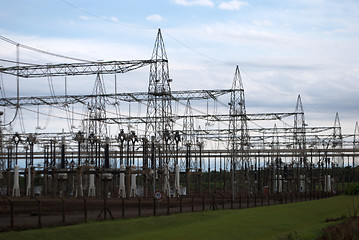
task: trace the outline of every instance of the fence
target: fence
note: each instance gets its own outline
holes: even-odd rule
[[[162,198],[162,200],[138,198],[127,199],[121,198],[83,198],[79,199],[73,198],[3,198],[0,205],[0,231],[19,230],[75,224],[83,222],[113,219],[120,219],[149,216],[155,216],[175,214],[187,212],[196,212],[208,210],[229,209],[237,209],[271,205],[276,204],[283,204],[316,199],[333,196],[333,193],[323,193],[317,192],[316,194],[300,193],[281,193],[269,195],[257,195],[255,194],[242,196],[238,195],[234,197],[230,196],[220,195],[190,197],[170,198]]]

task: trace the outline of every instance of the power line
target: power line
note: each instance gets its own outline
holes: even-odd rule
[[[125,27],[139,29],[156,30],[157,28],[146,27],[142,26],[129,24],[125,24],[120,22],[115,21],[99,16],[98,15],[93,13],[89,11],[79,7],[67,1],[63,0],[61,0],[61,1],[74,8],[86,14],[101,20],[107,22],[114,24],[120,25]]]
[[[19,62],[11,60],[5,59],[0,58],[0,61],[4,62],[13,63],[17,64],[17,63],[25,65],[35,65],[37,64],[23,62]]]
[[[128,28],[139,29],[153,30],[157,30],[157,28],[140,26],[131,24],[126,24],[108,19],[100,16],[94,13],[79,7],[65,0],[61,0],[61,1],[74,8],[86,14],[106,22],[123,26]],[[172,39],[177,42],[177,43],[201,56],[221,64],[226,65],[230,65],[229,63],[210,56],[203,53],[189,46],[176,38],[170,34],[165,30],[162,29],[163,32]]]
[[[67,56],[55,53],[54,53],[36,48],[22,44],[19,43],[12,40],[1,35],[0,36],[0,40],[2,40],[14,45],[28,50],[33,51],[40,53],[57,57],[71,60],[83,62],[93,62],[93,61],[77,58]]]
[[[200,55],[201,55],[201,56],[221,64],[225,65],[229,65],[229,63],[223,61],[218,59],[205,54],[189,46],[181,41],[180,41],[174,37],[164,30],[163,31],[164,33],[171,38],[181,45],[190,50]]]
[[[23,109],[27,111],[42,115],[44,116],[57,118],[60,119],[67,119],[67,117],[60,116],[52,114],[47,113],[39,112],[35,110],[33,110],[29,108],[23,107],[22,105],[21,109]],[[82,119],[77,119],[73,118],[75,119],[73,120],[82,121]],[[74,114],[80,114],[78,113],[74,112],[76,113]],[[63,110],[62,108],[61,110]]]

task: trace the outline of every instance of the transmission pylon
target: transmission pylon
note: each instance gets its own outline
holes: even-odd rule
[[[191,151],[193,150],[193,146],[195,142],[194,120],[193,114],[190,102],[188,98],[186,105],[183,122],[183,133],[184,131],[183,138],[183,142],[185,146],[186,150],[186,155],[185,162],[181,162],[182,164],[181,168],[184,168],[186,171],[186,186],[189,187],[189,173],[191,170],[193,166],[192,166],[193,161],[191,158],[192,156]]]
[[[359,148],[359,129],[358,122],[356,122],[354,131],[353,142],[353,148],[354,150],[358,150]],[[355,178],[355,170],[357,166],[356,167],[357,158],[353,157],[353,181]]]
[[[195,138],[194,123],[194,119],[192,110],[190,102],[190,100],[187,100],[183,121],[183,132],[184,132],[183,136],[183,140],[184,144],[191,144],[191,145],[195,143]]]
[[[295,112],[294,119],[294,144],[293,148],[302,150],[306,149],[306,131],[305,126],[306,128],[304,113],[303,107],[300,95],[298,95]],[[302,161],[306,161],[305,157],[304,152],[299,155],[299,160]]]
[[[343,138],[341,129],[341,125],[338,112],[336,114],[334,124],[332,139],[332,149],[342,149],[343,147]],[[333,161],[335,164],[339,164],[342,167],[344,167],[344,158],[341,156],[337,157],[333,157]],[[336,152],[339,153],[340,153],[341,152]],[[337,154],[339,155],[341,154]]]
[[[279,154],[280,150],[279,138],[278,133],[278,129],[276,124],[274,124],[272,140],[271,146],[272,152],[272,157],[271,166],[273,170],[272,169],[272,174],[271,179],[272,177],[272,181],[270,184],[272,185],[272,189],[270,189],[274,192],[279,192],[279,187],[281,179],[280,180],[279,174],[277,174],[279,167],[280,167],[281,159]]]
[[[279,149],[279,142],[278,129],[276,124],[274,124],[273,131],[272,142],[272,146],[273,152],[277,152]]]
[[[304,181],[302,181],[303,176],[301,174],[301,167],[303,163],[304,167],[307,163],[306,155],[304,150],[306,149],[306,131],[305,127],[306,127],[303,107],[300,95],[298,95],[295,112],[294,119],[294,136],[293,149],[302,150],[304,151],[299,151],[298,155],[296,172],[297,184],[297,191],[303,191],[306,189],[300,184]]]
[[[249,149],[249,134],[248,130],[245,103],[244,89],[239,69],[237,65],[232,85],[232,89],[231,96],[229,104],[230,107],[229,112],[230,117],[229,124],[229,131],[230,135],[229,140],[229,150],[230,148],[236,157],[238,153]]]
[[[103,121],[106,117],[106,109],[105,96],[104,98],[105,93],[105,89],[103,81],[100,74],[97,75],[92,94],[92,95],[96,97],[91,98],[91,102],[88,105],[88,111],[87,128],[83,129],[86,131],[88,137],[91,135],[104,140],[107,136],[107,125],[105,121]]]
[[[237,65],[235,72],[234,79],[233,79],[231,96],[229,104],[230,107],[229,112],[229,137],[228,148],[231,152],[231,156],[230,160],[232,172],[232,194],[234,195],[236,190],[235,187],[235,171],[239,162],[242,166],[248,166],[247,169],[249,169],[249,157],[244,157],[241,155],[247,155],[245,151],[250,149],[249,140],[249,134],[248,130],[245,103],[244,89],[239,69]]]
[[[2,130],[3,132],[2,122],[0,118],[0,156],[3,156],[3,148],[4,150],[3,141],[3,134]],[[0,172],[1,172],[6,169],[5,166],[5,161],[6,163],[5,159],[1,159],[0,162]],[[0,112],[0,117],[2,117],[3,113],[4,112]],[[2,175],[2,173],[0,173],[0,175]],[[1,177],[3,176],[0,176]]]
[[[358,123],[357,121],[355,127],[354,131],[353,146],[354,149],[358,149],[359,147],[359,128]]]
[[[145,132],[145,136],[155,136],[156,142],[163,142],[163,137],[165,132],[172,132],[173,127],[173,123],[171,120],[172,113],[171,100],[171,93],[170,82],[172,81],[169,77],[169,70],[166,51],[162,37],[161,31],[159,28],[153,51],[151,60],[156,60],[150,64],[150,71],[148,93],[147,118],[148,119],[146,123]]]

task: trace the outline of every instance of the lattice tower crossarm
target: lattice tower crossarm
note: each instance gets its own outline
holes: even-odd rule
[[[211,114],[193,115],[193,119],[202,119],[207,121],[220,122],[228,122],[235,117],[239,118],[243,116],[249,121],[272,120],[280,120],[287,117],[294,115],[294,113],[260,113],[256,114],[249,114],[243,115],[239,114],[235,115],[219,114]],[[163,118],[159,116],[157,117],[141,117],[133,116],[125,117],[114,117],[103,119],[98,120],[108,121],[108,123],[124,123],[128,122],[137,123],[155,123]],[[175,120],[183,119],[187,117],[186,115],[173,115],[168,119],[172,122],[177,121]]]
[[[139,60],[117,61],[95,62],[80,63],[62,64],[55,64],[37,65],[23,66],[1,67],[0,72],[6,74],[27,78],[51,77],[58,76],[69,76],[82,75],[107,74],[123,73],[131,71],[151,64],[164,62],[168,62],[167,57],[166,59],[156,58],[157,59],[145,60]]]
[[[86,95],[56,95],[56,99],[54,96],[25,96],[19,98],[19,106],[44,105],[60,105],[81,103],[86,105],[89,100],[98,96],[90,94]],[[219,97],[232,92],[232,89],[219,89],[215,90],[196,90],[176,91],[172,91],[167,94],[168,98],[175,101],[180,101],[208,99],[213,99],[215,100]],[[146,102],[151,99],[148,92],[133,92],[131,93],[113,93],[101,95],[101,96],[106,98],[109,102],[109,104],[113,104],[117,101],[132,102]],[[7,98],[0,98],[0,106],[8,107],[11,106],[16,106],[17,102],[17,97],[9,97]]]

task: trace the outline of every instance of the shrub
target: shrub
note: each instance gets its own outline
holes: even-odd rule
[[[358,195],[359,193],[359,183],[350,183],[347,187],[345,191],[345,194],[348,195]]]

